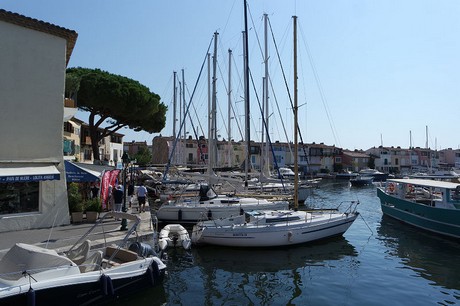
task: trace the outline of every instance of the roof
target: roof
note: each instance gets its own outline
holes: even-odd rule
[[[346,155],[352,157],[354,157],[365,158],[370,156],[366,153],[361,151],[358,152],[354,151],[343,150],[343,155]]]
[[[434,187],[441,188],[454,189],[458,186],[460,185],[459,183],[455,183],[451,182],[434,180],[424,179],[389,179],[386,181],[390,182],[394,182],[399,183],[416,185],[426,187]]]
[[[56,36],[66,39],[67,43],[66,54],[66,66],[69,61],[74,47],[78,36],[77,32],[55,25],[36,19],[28,17],[15,13],[1,9],[0,10],[0,20],[6,22],[20,26],[30,29],[42,32]]]

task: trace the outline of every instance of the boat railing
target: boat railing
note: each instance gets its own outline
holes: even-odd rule
[[[361,203],[358,201],[350,200],[352,201],[343,201],[337,206],[336,210],[339,211],[341,210],[341,206],[343,207],[342,205],[346,206],[347,205],[343,203],[349,203],[349,205],[343,211],[343,213],[347,214],[351,214],[356,212],[357,210],[357,206]]]

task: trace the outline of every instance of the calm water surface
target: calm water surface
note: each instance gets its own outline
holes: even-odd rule
[[[375,186],[357,188],[351,187],[346,182],[325,181],[307,201],[307,205],[318,208],[336,207],[341,201],[360,201],[358,208],[361,214],[344,236],[312,244],[278,249],[251,250],[215,247],[194,248],[190,251],[168,250],[168,273],[162,286],[145,291],[115,303],[122,306],[129,302],[133,305],[451,305],[460,304],[460,242],[446,239],[426,233],[382,216]]]

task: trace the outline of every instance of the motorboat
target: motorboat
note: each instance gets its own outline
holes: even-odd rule
[[[356,177],[359,174],[348,170],[346,170],[341,172],[336,173],[335,178],[338,179],[342,179],[349,180]]]
[[[294,210],[262,210],[248,211],[244,214],[222,219],[218,219],[207,221],[201,221],[194,226],[192,232],[192,243],[199,245],[202,244],[207,244],[232,247],[271,247],[286,246],[306,243],[335,236],[339,236],[347,231],[359,214],[355,209],[359,203],[353,201],[344,213],[337,210],[298,211]]]
[[[182,225],[178,224],[168,224],[162,228],[159,234],[159,238],[158,243],[160,250],[164,250],[168,247],[181,247],[186,250],[190,249],[191,245],[191,240],[188,232]]]
[[[164,202],[157,210],[156,215],[158,221],[168,223],[195,223],[202,220],[224,218],[233,215],[242,214],[246,211],[258,209],[289,209],[289,202],[285,200],[270,200],[261,198],[249,197],[240,197],[233,194],[223,195],[217,195],[209,185],[202,185],[198,197],[190,197],[178,198]]]
[[[350,182],[351,186],[358,187],[359,187],[371,185],[373,184],[374,177],[370,176],[359,175],[354,178],[350,179]]]
[[[135,231],[140,222],[139,217],[127,213],[115,212],[109,212],[99,219],[97,223],[70,248],[64,252],[23,243],[17,243],[0,259],[0,305],[89,305],[106,302],[144,287],[157,285],[161,283],[165,273],[166,266],[147,243],[136,242],[132,243],[127,247],[128,239]],[[91,247],[94,242],[86,238],[94,229],[103,224],[107,218],[115,218],[126,219],[130,226],[123,240],[119,244],[108,245],[104,243]]]
[[[292,179],[293,180],[295,176],[295,174],[293,170],[289,168],[285,167],[281,167],[277,170],[279,171],[275,171],[275,176],[278,178],[288,179]]]
[[[460,238],[460,184],[451,182],[443,181],[420,179],[392,179],[387,181],[386,185],[381,187],[377,188],[377,195],[380,199],[382,212],[386,215],[416,227],[439,234],[456,238]]]
[[[373,181],[376,182],[386,181],[389,177],[389,175],[385,173],[379,171],[375,169],[366,168],[359,171],[359,175],[365,176],[369,176],[373,177]]]

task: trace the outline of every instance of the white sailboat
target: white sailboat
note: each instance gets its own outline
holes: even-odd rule
[[[245,212],[245,216],[236,216],[223,219],[199,222],[192,228],[192,244],[208,244],[237,247],[273,247],[300,244],[343,234],[352,224],[359,214],[355,209],[359,203],[353,201],[344,213],[337,210],[307,212],[294,210],[262,210]],[[294,128],[294,142],[296,155],[294,155],[295,173],[294,185],[296,191],[298,187],[298,172],[297,149],[298,145],[297,136],[297,76],[296,53],[297,49],[296,36],[296,16],[294,16]],[[298,206],[298,194],[294,191],[294,206]]]
[[[248,212],[243,216],[239,216],[218,220],[207,221],[201,222],[194,226],[192,233],[192,243],[197,244],[208,244],[235,247],[273,247],[300,244],[343,234],[349,228],[359,214],[352,212],[355,207],[352,203],[348,212],[342,213],[321,211],[323,212],[312,212],[288,210],[252,211]]]

